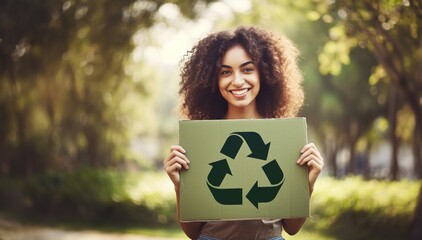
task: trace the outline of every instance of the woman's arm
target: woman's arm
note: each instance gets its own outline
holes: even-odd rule
[[[311,196],[314,189],[315,183],[324,165],[324,161],[320,153],[316,147],[313,143],[309,143],[303,147],[301,151],[301,155],[297,161],[297,164],[302,165],[306,164],[309,168],[308,176],[309,178],[309,189]],[[283,219],[282,222],[283,228],[289,235],[293,235],[297,233],[301,228],[305,222],[307,218],[299,218],[295,219]]]
[[[175,145],[171,146],[171,150],[169,155],[163,162],[164,168],[170,179],[173,182],[176,194],[176,198],[177,218],[180,226],[187,236],[192,239],[196,239],[199,236],[201,228],[203,224],[202,222],[180,222],[180,194],[179,190],[180,182],[180,171],[182,168],[189,169],[189,160],[186,158],[185,153],[186,152],[181,146]]]

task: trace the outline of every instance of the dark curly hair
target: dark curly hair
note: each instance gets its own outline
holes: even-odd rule
[[[239,27],[232,32],[224,31],[213,33],[200,40],[182,59],[180,94],[182,98],[181,112],[191,120],[220,119],[227,113],[227,101],[221,96],[218,86],[218,72],[220,68],[221,60],[226,51],[233,46],[238,44],[242,46],[250,56],[257,67],[258,67],[261,87],[256,100],[258,112],[265,118],[294,117],[303,105],[304,97],[302,85],[303,77],[297,64],[298,50],[289,39],[281,35],[276,35],[266,30],[255,27]]]

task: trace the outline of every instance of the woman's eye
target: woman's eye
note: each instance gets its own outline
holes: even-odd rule
[[[230,74],[231,72],[227,70],[224,70],[220,72],[220,75],[225,76]]]
[[[249,73],[254,71],[254,69],[252,68],[247,68],[243,69],[243,72],[245,73]]]

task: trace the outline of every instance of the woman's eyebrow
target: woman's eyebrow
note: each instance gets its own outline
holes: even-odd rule
[[[243,67],[249,64],[255,64],[251,61],[247,61],[247,62],[241,64],[239,67]],[[232,67],[228,65],[221,65],[220,68],[228,68],[232,69]]]
[[[220,68],[228,68],[232,69],[232,67],[227,65],[221,65]]]
[[[240,67],[243,67],[249,64],[255,64],[251,61],[248,61],[240,65]]]

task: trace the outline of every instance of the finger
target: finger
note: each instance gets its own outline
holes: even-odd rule
[[[171,165],[167,168],[168,170],[168,172],[180,171],[182,169],[182,165],[178,163],[175,163]]]
[[[316,147],[311,147],[313,148],[303,148],[306,149],[302,153],[297,161],[297,163],[299,163],[303,161],[306,157],[314,155],[315,156],[321,160],[323,161],[323,159],[320,153]]]
[[[315,146],[305,149],[303,153],[301,154],[304,155],[309,155],[313,154],[313,155],[317,156],[317,157],[322,159],[322,157],[320,153],[316,147]]]
[[[172,159],[177,156],[178,157],[182,159],[188,163],[189,165],[190,161],[187,158],[184,153],[180,152],[181,149],[174,149],[173,151],[172,149],[168,157],[163,161],[163,165],[167,165],[165,164],[170,161]]]
[[[165,164],[165,168],[171,167],[173,165],[177,164],[181,166],[179,169],[181,169],[181,167],[186,168],[184,169],[189,169],[188,163],[183,159],[177,156],[176,156],[171,159]]]
[[[184,153],[181,152],[176,150],[173,150],[172,152],[174,156],[176,156],[184,160],[185,162],[190,163],[190,162]]]
[[[312,157],[318,158],[318,155],[314,153],[313,152],[308,150],[309,151],[307,151],[301,155],[297,161],[298,164],[302,165],[302,163],[309,161]]]
[[[315,143],[309,143],[307,144],[302,148],[300,152],[303,153],[307,150],[311,148],[315,148],[317,147],[313,144]]]
[[[323,159],[317,155],[313,154],[307,155],[305,154],[301,156],[297,162],[297,164],[302,165],[312,160],[317,161],[315,162],[322,165],[323,163]]]
[[[173,145],[170,147],[170,151],[173,151],[174,150],[182,152],[182,153],[186,153],[186,150],[182,147],[179,145]]]
[[[308,160],[307,164],[309,167],[315,170],[317,170],[317,172],[320,172],[322,170],[323,166],[323,164],[319,163],[314,159],[313,159],[309,161]]]

